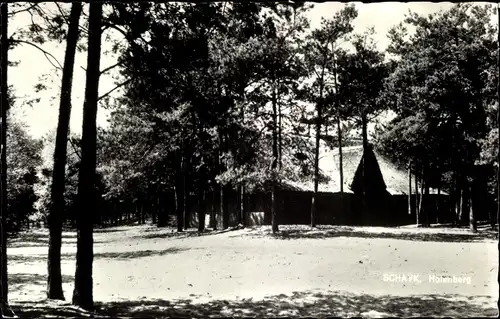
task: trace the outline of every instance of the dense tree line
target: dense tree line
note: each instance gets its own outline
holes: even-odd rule
[[[53,145],[53,166],[41,169],[41,142],[27,136],[20,123],[13,122],[7,129],[7,113],[2,112],[2,234],[28,224],[29,216],[34,214],[35,184],[44,184],[47,191],[38,201],[50,231],[48,277],[48,299],[64,299],[61,277],[61,231],[66,223],[78,232],[75,284],[73,303],[89,309],[93,304],[92,289],[93,227],[111,225],[135,219],[143,224],[149,216],[160,228],[169,224],[169,216],[175,216],[177,231],[189,229],[195,205],[200,232],[204,230],[207,211],[211,228],[217,228],[216,212],[220,212],[223,229],[230,226],[229,196],[238,197],[236,222],[245,225],[247,219],[246,194],[259,190],[269,191],[272,232],[278,232],[278,207],[285,180],[313,181],[314,189],[311,205],[311,227],[316,225],[318,183],[329,178],[319,168],[320,141],[338,146],[340,160],[348,122],[358,127],[364,150],[371,149],[368,127],[383,111],[392,110],[397,116],[376,133],[373,144],[416,177],[416,192],[421,194],[417,208],[418,224],[428,225],[427,196],[431,187],[445,190],[452,196],[458,221],[469,220],[472,230],[476,229],[474,213],[485,197],[493,197],[498,186],[492,177],[484,189],[477,185],[478,176],[498,163],[497,82],[498,29],[491,23],[492,7],[458,3],[450,9],[426,16],[409,13],[403,22],[389,31],[390,44],[385,53],[376,47],[373,28],[359,35],[353,32],[358,10],[349,4],[327,19],[323,19],[319,28],[310,31],[307,15],[312,6],[304,2],[271,3],[231,2],[183,3],[91,3],[55,4],[57,10],[51,11],[46,3],[9,4],[10,16],[24,11],[41,18],[7,40],[7,4],[2,4],[2,88],[7,84],[7,52],[9,46],[28,45],[36,47],[46,56],[51,55],[40,47],[45,42],[56,41],[66,44],[64,63],[55,66],[61,70],[58,125],[55,136],[44,141]],[[87,51],[84,113],[81,137],[70,135],[71,95],[76,51]],[[118,57],[116,65],[101,67],[103,32],[113,29],[112,52]],[[115,67],[120,70],[115,89],[99,97],[99,78]],[[109,129],[98,129],[96,121],[99,105],[112,109]],[[7,283],[2,276],[2,308],[7,302]],[[118,87],[124,91],[120,98],[111,98],[109,94]],[[6,90],[2,89],[2,109],[9,104]],[[2,267],[6,267],[5,242],[2,236]],[[343,174],[340,168],[341,193],[343,189]]]

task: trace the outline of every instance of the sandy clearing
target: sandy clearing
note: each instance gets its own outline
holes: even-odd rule
[[[454,302],[461,300],[469,305],[474,303],[481,309],[495,308],[499,285],[496,283],[498,254],[496,243],[492,241],[474,242],[444,242],[405,240],[386,238],[337,237],[318,239],[302,239],[284,240],[266,236],[267,227],[226,232],[214,235],[169,237],[171,231],[148,226],[118,228],[110,232],[95,233],[94,300],[104,303],[137,300],[190,300],[191,304],[211,303],[222,300],[235,302],[250,299],[255,302],[279,295],[286,299],[298,292],[309,292],[305,297],[295,298],[294,304],[300,306],[314,301],[313,294],[332,291],[374,298],[389,296],[404,298],[439,296]],[[23,247],[9,248],[9,271],[12,303],[45,299],[46,247]],[[66,298],[70,298],[73,286],[75,244],[72,232],[64,239],[62,271]],[[429,281],[429,275],[470,278],[470,283],[438,283]],[[421,231],[408,229],[366,228],[362,230],[376,233]],[[385,309],[366,309],[362,316],[378,316],[384,314]],[[435,229],[426,231],[437,233]]]

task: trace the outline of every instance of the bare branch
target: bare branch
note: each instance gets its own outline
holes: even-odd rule
[[[11,12],[8,13],[8,16],[11,16],[22,12],[26,12],[31,10],[39,5],[38,1],[37,3],[32,4],[30,7],[23,9]]]
[[[73,141],[70,137],[68,140],[73,149],[75,154],[77,155],[80,160],[82,160],[81,156],[73,142]]]
[[[68,19],[64,13],[58,2],[54,2],[56,5],[61,15],[67,24],[69,25],[70,23]]]
[[[133,79],[129,79],[119,84],[114,88],[106,93],[99,97],[97,101],[99,101],[110,95],[111,93],[127,84],[131,82],[132,80]]]
[[[14,43],[24,43],[32,46],[36,48],[41,51],[52,65],[55,68],[59,70],[63,70],[63,68],[62,66],[56,58],[50,53],[45,50],[39,46],[31,42],[23,40],[15,39],[9,39]],[[52,58],[56,63],[57,65],[54,64],[51,60]],[[50,57],[51,59],[48,58]]]
[[[116,63],[115,64],[108,67],[104,69],[100,72],[101,75],[106,73],[112,69],[122,64],[124,62],[120,61]]]

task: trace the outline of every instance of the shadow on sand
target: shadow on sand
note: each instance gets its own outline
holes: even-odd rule
[[[194,303],[192,299],[170,301],[162,300],[146,300],[105,303],[97,303],[95,311],[91,313],[80,311],[79,313],[71,307],[65,314],[63,307],[55,307],[45,306],[31,302],[21,303],[12,305],[15,312],[21,317],[44,317],[49,315],[89,317],[89,316],[106,318],[113,317],[134,317],[138,318],[195,317],[205,318],[210,316],[221,317],[233,316],[238,317],[304,317],[308,316],[316,317],[339,316],[388,317],[438,316],[459,317],[470,316],[493,317],[497,315],[497,311],[493,306],[496,302],[490,297],[481,297],[482,302],[478,302],[476,297],[469,297],[454,295],[417,295],[408,297],[357,295],[344,292],[329,291],[325,293],[311,292],[294,292],[291,296],[283,295],[277,295],[261,300],[244,299],[235,301],[217,300],[206,303]]]
[[[155,256],[160,256],[177,253],[188,250],[187,248],[170,247],[166,249],[160,250],[137,250],[117,252],[98,252],[94,253],[94,260],[102,259],[125,260]],[[27,254],[21,255],[20,253],[15,255],[9,255],[8,260],[13,262],[20,263],[26,263],[47,262],[47,254],[33,254],[31,255]],[[74,253],[65,253],[61,255],[61,260],[75,260],[76,257]]]
[[[471,233],[465,232],[461,233],[453,232],[428,232],[424,229],[420,230],[400,231],[396,228],[394,232],[375,232],[369,228],[363,229],[358,229],[346,227],[333,227],[323,228],[319,227],[313,230],[311,228],[307,229],[281,229],[278,233],[273,235],[269,229],[262,231],[257,229],[253,229],[248,233],[242,236],[259,237],[271,237],[284,240],[305,239],[324,239],[340,237],[366,238],[375,239],[383,238],[390,239],[418,241],[451,242],[483,242],[486,240],[496,240],[498,236],[496,232],[492,230],[481,230],[476,233]]]

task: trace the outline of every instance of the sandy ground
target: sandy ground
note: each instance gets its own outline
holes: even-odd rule
[[[465,230],[445,230],[440,229],[323,227],[312,231],[306,226],[282,226],[280,236],[272,236],[267,226],[198,235],[195,231],[179,234],[170,229],[159,229],[153,226],[135,226],[99,230],[95,233],[94,298],[98,307],[96,314],[131,316],[241,316],[359,316],[370,317],[393,316],[496,316],[498,293],[498,253],[496,240],[468,234]],[[45,301],[46,277],[47,231],[38,230],[26,234],[9,244],[9,300],[18,315],[51,314],[70,315],[75,311],[80,315],[87,314],[69,306],[67,302],[49,302]],[[73,287],[76,244],[75,233],[66,232],[63,236],[62,267],[65,296],[70,301]]]

